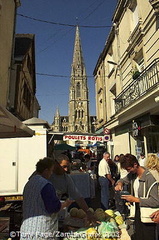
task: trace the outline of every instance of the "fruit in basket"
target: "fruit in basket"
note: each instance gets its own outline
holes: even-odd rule
[[[105,210],[105,213],[111,217],[114,217],[115,215],[113,210],[109,209]]]
[[[94,213],[94,209],[93,208],[89,208],[88,210],[93,213]]]
[[[98,232],[100,235],[102,240],[103,239],[111,239],[115,237],[113,236],[118,236],[119,234],[119,230],[117,224],[114,222],[102,222],[98,228]]]
[[[117,240],[117,238],[106,238],[103,240]]]
[[[74,207],[70,209],[70,213],[69,211],[71,217],[77,217],[78,213],[78,209]]]
[[[89,228],[86,232],[87,240],[96,240],[97,238],[97,232],[95,228]]]
[[[94,211],[97,212],[102,212],[105,211],[101,208],[98,208]]]
[[[109,222],[116,222],[116,220],[114,218],[110,217]]]
[[[79,209],[77,213],[77,217],[82,219],[86,217],[86,213],[83,211],[85,210]]]
[[[106,219],[106,215],[103,209],[99,210],[101,209],[96,209],[95,214],[94,214],[97,219],[97,220],[102,221],[104,221]]]
[[[103,240],[117,240],[117,238],[106,238]]]
[[[123,216],[116,216],[115,219],[116,223],[119,225],[123,224],[124,222],[123,218],[121,217]]]

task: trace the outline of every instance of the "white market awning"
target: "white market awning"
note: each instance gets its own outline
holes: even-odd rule
[[[32,137],[34,135],[34,131],[21,122],[21,121],[8,111],[6,108],[1,105],[0,106],[0,138],[6,138],[23,137]]]

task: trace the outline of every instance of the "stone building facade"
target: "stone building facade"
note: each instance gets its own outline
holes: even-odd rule
[[[1,38],[0,47],[0,104],[7,109],[20,120],[25,120],[32,117],[37,117],[40,109],[40,107],[36,97],[36,86],[35,63],[35,36],[31,34],[15,34],[16,16],[17,8],[20,7],[20,0],[0,0],[0,40]]]
[[[9,94],[10,80],[10,76],[13,57],[14,45],[14,39],[15,25],[16,13],[17,9],[20,5],[20,0],[1,0],[0,3],[0,87],[1,91],[0,92],[0,104],[1,104],[5,107],[7,107]]]
[[[112,26],[104,48],[98,59],[94,72],[96,93],[97,119],[97,133],[103,132],[103,128],[109,129],[111,133],[111,140],[107,143],[108,149],[113,155],[130,152],[138,156],[142,151],[146,154],[149,152],[155,152],[159,151],[159,46],[159,0],[153,0],[149,1],[141,0],[119,0],[116,7],[112,20]]]

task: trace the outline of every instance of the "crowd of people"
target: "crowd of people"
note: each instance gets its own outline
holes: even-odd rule
[[[114,190],[115,208],[122,214],[128,214],[126,203],[130,203],[130,209],[132,205],[135,209],[134,218],[134,231],[131,237],[132,240],[154,240],[158,239],[156,231],[157,227],[156,223],[159,223],[159,187],[158,189],[159,179],[159,157],[155,153],[148,154],[146,159],[143,153],[138,160],[134,155],[130,154],[125,155],[121,154],[120,156],[116,155],[113,162],[110,158],[110,154],[106,151],[103,155],[103,159],[100,161],[98,171],[99,177],[99,181],[101,188],[101,206],[104,210],[109,207],[110,193],[110,189],[109,185],[111,184]],[[141,213],[141,207],[147,207],[152,208],[153,213],[149,216],[151,219],[149,223],[142,222]],[[149,192],[150,194],[146,197],[143,196]],[[156,212],[155,209],[158,209]]]
[[[159,158],[157,154],[151,153],[146,157],[141,153],[139,160],[132,154],[125,154],[116,155],[112,161],[109,152],[104,152],[103,156],[98,165],[97,179],[98,179],[101,194],[100,195],[101,207],[105,210],[109,208],[113,208],[119,211],[122,215],[129,216],[129,209],[131,206],[135,207],[134,222],[134,229],[130,239],[135,240],[157,240],[157,225],[159,222],[159,210],[159,189],[158,185],[159,179]],[[40,239],[40,234],[50,233],[47,239],[55,239],[54,233],[58,230],[58,225],[57,216],[59,211],[65,207],[69,207],[72,203],[76,202],[79,207],[85,211],[87,218],[90,223],[95,224],[97,220],[90,210],[85,200],[82,196],[69,174],[71,162],[68,156],[64,154],[61,154],[55,158],[49,158],[47,157],[38,161],[36,165],[36,170],[30,177],[24,188],[23,213],[23,220],[20,231],[21,233],[21,240],[25,239]],[[150,217],[152,221],[148,223],[142,222],[141,211],[142,206],[143,207],[155,208]],[[86,152],[84,159],[85,170],[91,169],[91,162],[90,155]],[[149,194],[146,198],[143,196],[149,192]],[[65,199],[65,201],[60,202]]]

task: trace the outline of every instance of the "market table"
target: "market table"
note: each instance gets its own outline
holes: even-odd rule
[[[94,198],[95,196],[95,179],[92,178],[90,174],[86,172],[82,172],[72,171],[70,175],[76,186],[81,194],[83,198]]]

